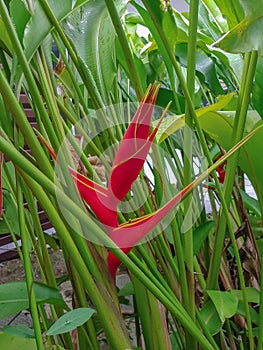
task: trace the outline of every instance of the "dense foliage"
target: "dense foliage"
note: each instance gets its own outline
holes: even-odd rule
[[[170,1],[152,0],[129,0],[129,12],[123,0],[0,0],[0,139],[2,194],[2,219],[0,223],[0,234],[8,233],[12,235],[25,270],[26,281],[0,284],[0,319],[29,308],[32,318],[32,328],[25,326],[6,326],[0,333],[0,346],[27,349],[100,349],[104,341],[110,349],[263,349],[263,291],[261,279],[263,197],[262,124],[263,109],[262,62],[262,37],[263,0],[189,0],[189,13],[180,13],[171,6]],[[49,258],[50,249],[62,251],[67,268],[67,276],[56,276]],[[73,291],[72,311],[66,304],[57,288],[65,280],[70,280]],[[54,227],[55,235],[49,235],[42,230],[38,213],[39,205],[43,209]],[[24,94],[36,118],[35,129],[30,124],[21,101]],[[130,280],[121,290],[116,287],[116,279],[124,270]],[[41,275],[41,283],[37,282],[31,259],[32,255],[36,255]],[[128,314],[122,311],[126,303],[133,303]],[[17,244],[18,235],[23,245]],[[117,270],[122,262],[121,273]]]

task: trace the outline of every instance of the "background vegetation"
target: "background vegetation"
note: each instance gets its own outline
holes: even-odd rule
[[[29,308],[34,327],[5,327],[0,334],[0,347],[51,349],[100,349],[103,334],[109,349],[255,349],[262,350],[263,332],[263,319],[261,278],[263,194],[262,129],[262,37],[263,1],[239,0],[190,0],[188,13],[179,13],[166,1],[153,0],[129,1],[136,11],[127,13],[125,1],[117,0],[33,0],[0,0],[0,58],[2,66],[0,73],[0,149],[2,153],[2,186],[3,208],[0,232],[20,236],[23,245],[18,250],[26,275],[26,281],[0,284],[0,318],[5,317]],[[118,145],[149,85],[154,86],[160,83],[152,124],[156,127],[167,104],[171,101],[166,117],[161,123],[148,159],[126,199],[136,201],[147,188],[148,195],[139,206],[131,204],[127,212],[119,205],[119,223],[133,220],[156,211],[185,188],[191,195],[180,201],[166,223],[158,227],[158,235],[133,248],[128,255],[111,242],[90,202],[85,204],[76,197],[75,186],[67,172],[61,173],[49,152],[59,154],[59,165],[66,170],[78,155],[78,169],[98,183],[107,184],[115,152],[112,147]],[[115,287],[115,276],[109,272],[110,264],[108,257],[112,253],[127,269],[131,281],[120,291]],[[47,245],[62,250],[68,272],[66,276],[55,276]],[[57,288],[64,278],[70,280],[73,288],[73,310],[69,310]],[[119,304],[127,302],[126,296],[132,296],[135,312],[128,316],[134,320],[136,331],[132,336]],[[56,232],[55,238],[42,231],[37,212],[39,204],[44,209]],[[26,95],[37,121],[37,132],[30,126],[20,100],[21,93]],[[31,262],[32,253],[37,256],[42,282],[37,284]],[[254,188],[255,199],[246,192],[246,179]],[[93,241],[98,237],[108,244],[109,248]],[[93,159],[99,160],[103,175],[94,165]]]

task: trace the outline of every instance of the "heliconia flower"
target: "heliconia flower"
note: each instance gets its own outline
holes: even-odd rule
[[[168,202],[166,206],[152,214],[144,216],[120,225],[118,224],[117,205],[127,194],[130,190],[133,183],[138,176],[143,166],[155,136],[169,106],[169,104],[165,110],[157,126],[151,132],[151,120],[159,88],[160,87],[155,85],[149,87],[139,107],[127,129],[122,139],[115,157],[110,175],[108,188],[100,185],[69,167],[70,173],[78,189],[80,195],[97,217],[100,222],[105,225],[110,237],[116,245],[127,254],[153,227],[157,225],[179,200],[181,194],[172,201]],[[108,258],[108,267],[113,277],[115,276],[117,267],[120,265],[120,261],[110,252]],[[54,159],[56,159],[55,153],[39,134],[40,139],[45,145]]]

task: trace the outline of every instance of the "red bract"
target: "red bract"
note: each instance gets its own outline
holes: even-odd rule
[[[130,190],[133,183],[139,175],[159,126],[167,110],[165,110],[158,124],[151,133],[151,125],[150,127],[154,106],[159,88],[154,85],[148,89],[145,96],[124,135],[116,154],[110,175],[109,184],[108,188],[101,186],[70,168],[70,172],[81,196],[85,200],[100,222],[105,225],[111,238],[115,244],[127,254],[138,242],[164,218],[189,190],[194,185],[192,184],[187,187],[163,207],[155,212],[120,225],[118,224],[117,207],[118,203],[125,197]],[[108,259],[108,266],[113,278],[120,263],[119,259],[111,252],[109,252]],[[50,152],[54,156],[54,152],[47,146]]]

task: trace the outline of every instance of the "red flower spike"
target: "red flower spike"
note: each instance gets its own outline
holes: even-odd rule
[[[110,176],[109,185],[109,189],[101,186],[77,172],[73,168],[69,168],[71,176],[77,187],[81,197],[85,200],[97,217],[100,222],[105,225],[111,238],[118,247],[127,254],[151,229],[155,227],[180,200],[185,194],[189,192],[194,185],[192,184],[187,187],[163,207],[150,215],[146,215],[121,225],[118,225],[117,207],[118,202],[122,200],[130,190],[133,183],[139,175],[158,129],[170,105],[168,105],[154,130],[150,134],[152,115],[158,92],[160,87],[155,85],[148,89],[140,106],[125,133],[121,142],[115,158]],[[116,271],[120,263],[119,259],[111,252],[109,252],[108,259],[108,265],[111,275],[115,278]],[[39,138],[46,147],[55,160],[56,156],[54,152],[39,133]]]
[[[114,160],[109,182],[109,189],[116,201],[121,201],[128,193],[142,168],[160,123],[157,126],[150,135],[150,125],[153,111],[159,89],[159,87],[154,84],[150,90],[148,90],[138,110],[132,120],[124,135]],[[161,122],[166,112],[166,110],[160,121]]]

